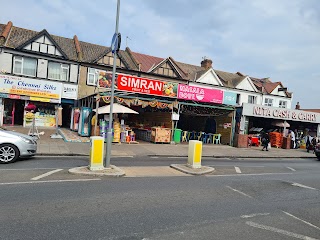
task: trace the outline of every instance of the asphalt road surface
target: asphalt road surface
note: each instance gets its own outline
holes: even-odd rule
[[[87,165],[89,161],[84,157],[38,157],[0,166],[0,239],[117,239],[121,240],[150,239],[272,239],[320,239],[320,162],[315,159],[217,159],[207,158],[203,159],[203,165],[215,167],[215,172],[205,176],[192,176],[184,174],[165,174],[170,164],[187,162],[182,158],[112,158],[111,163],[126,170],[137,169],[126,177],[119,178],[95,177],[72,175],[67,172],[69,168]],[[157,167],[162,170],[157,174]]]

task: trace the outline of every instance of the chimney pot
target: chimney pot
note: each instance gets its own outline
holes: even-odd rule
[[[300,110],[300,105],[298,101],[297,104],[296,103],[295,109]]]
[[[205,60],[201,61],[201,67],[205,68],[206,70],[210,68],[212,68],[212,60],[208,59],[203,59]]]

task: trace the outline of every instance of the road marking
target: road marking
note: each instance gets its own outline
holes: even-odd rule
[[[235,166],[234,168],[235,168],[236,173],[240,173],[238,174],[242,173],[240,169],[240,168]]]
[[[242,175],[237,174],[233,174],[219,175],[205,175],[205,177],[227,177],[238,176],[236,177],[241,176],[257,176],[272,175],[290,175],[294,173],[260,173],[258,174],[240,174]]]
[[[246,215],[242,215],[241,218],[252,218],[258,216],[265,216],[271,214],[269,213],[256,213],[254,214]]]
[[[0,171],[24,171],[33,170],[31,171],[38,170],[48,170],[57,169],[55,168],[32,168],[24,169],[20,168],[22,169],[0,169]],[[65,168],[68,169],[70,168]]]
[[[62,169],[55,169],[57,170],[50,171],[48,172],[33,178],[30,179],[35,181],[48,176],[60,171],[64,170]]]
[[[317,239],[303,235],[298,234],[281,229],[276,228],[264,225],[259,224],[249,221],[247,221],[246,224],[253,227],[258,228],[269,231],[281,234],[292,237],[299,239],[308,240],[319,240]]]
[[[157,156],[151,156],[153,157],[149,157],[155,159],[160,158]]]
[[[246,194],[245,193],[233,188],[229,186],[226,187],[234,191],[243,195],[247,197],[252,198],[252,197]]]
[[[320,228],[314,225],[313,224],[299,218],[287,212],[283,211],[282,212],[284,213],[300,221],[301,221],[306,224],[319,230],[320,230]]]
[[[170,159],[178,159],[185,158],[187,157],[181,156],[173,156],[171,157],[167,157]]]
[[[56,180],[40,181],[35,181],[19,182],[12,182],[4,183],[0,183],[0,185],[15,185],[28,184],[45,183],[54,183],[71,182],[82,182],[91,181],[95,181],[102,180],[98,178],[96,179],[77,179],[61,180]]]
[[[290,185],[303,188],[314,190],[318,190],[315,188],[314,188],[304,185],[297,183],[293,183]]]
[[[296,170],[290,167],[287,167],[288,169],[294,172],[296,171]]]

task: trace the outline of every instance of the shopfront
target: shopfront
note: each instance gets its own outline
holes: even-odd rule
[[[1,108],[1,117],[0,115],[2,125],[12,126],[15,125],[22,125],[25,127],[31,126],[34,117],[36,126],[41,127],[55,127],[56,122],[55,117],[55,107],[61,103],[61,99],[62,83],[53,82],[36,79],[31,79],[22,77],[18,77],[0,74],[0,88],[1,96],[0,94],[1,102],[0,100]],[[25,110],[26,107],[30,102],[36,106],[36,112],[31,119],[29,112]]]
[[[277,108],[265,106],[250,104],[243,104],[241,121],[240,126],[240,133],[245,134],[258,136],[261,131],[274,134],[279,133],[279,136],[288,136],[289,130],[294,131],[297,138],[301,139],[308,134],[319,137],[320,135],[320,114],[318,113],[299,110],[288,109],[284,108]],[[277,147],[281,147],[282,143],[280,139]]]
[[[131,108],[139,113],[138,115],[132,114],[126,114],[119,117],[124,117],[125,123],[128,123],[137,133],[138,139],[147,141],[150,140],[150,132],[154,127],[168,129],[169,133],[172,129],[177,128],[187,132],[197,132],[198,135],[208,133],[218,133],[222,134],[221,143],[230,144],[233,126],[234,108],[223,104],[231,105],[231,103],[235,104],[236,95],[228,92],[225,96],[223,90],[217,90],[186,85],[174,82],[169,82],[126,75],[118,74],[116,79],[115,94],[115,101]],[[111,74],[105,73],[100,78],[99,83],[101,87],[109,87],[111,83]],[[106,96],[102,98],[107,105],[111,92],[105,92]],[[166,141],[170,143],[170,134]],[[201,139],[195,137],[192,139]],[[150,131],[145,133],[142,131]],[[172,117],[177,115],[177,118]]]

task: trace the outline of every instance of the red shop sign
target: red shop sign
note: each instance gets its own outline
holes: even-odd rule
[[[167,82],[158,80],[152,80],[150,79],[133,76],[118,74],[117,81],[117,89],[120,90],[124,91],[135,92],[143,94],[147,94],[154,95],[170,97],[177,97],[177,88],[178,84],[176,83]]]

